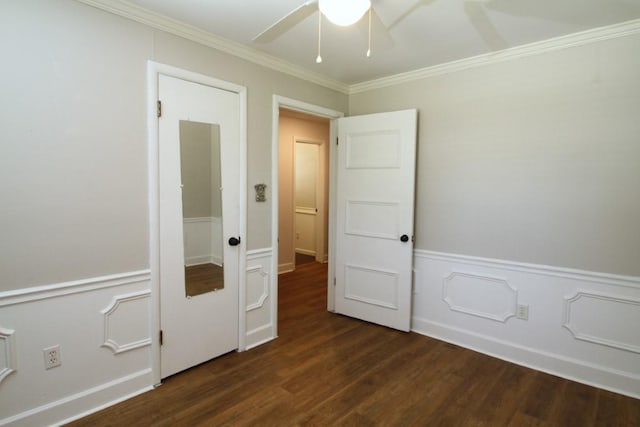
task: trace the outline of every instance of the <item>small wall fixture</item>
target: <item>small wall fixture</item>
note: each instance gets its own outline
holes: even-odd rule
[[[256,192],[255,199],[256,202],[264,202],[266,201],[266,197],[265,192],[267,185],[263,183],[260,183],[253,186]]]

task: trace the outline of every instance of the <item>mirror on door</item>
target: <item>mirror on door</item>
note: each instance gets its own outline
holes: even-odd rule
[[[191,297],[224,288],[223,259],[221,178],[220,143],[220,125],[181,120],[179,125],[180,137],[180,156],[182,191],[185,280],[185,295]]]

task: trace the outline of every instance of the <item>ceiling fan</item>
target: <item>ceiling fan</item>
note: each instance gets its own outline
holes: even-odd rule
[[[344,26],[352,25],[361,19],[367,11],[371,10],[371,4],[370,0],[353,0],[349,1],[341,0],[308,0],[293,10],[252,39],[252,41],[259,43],[267,43],[274,40],[295,26],[309,16],[318,10],[328,18],[329,20],[337,25]]]
[[[312,14],[319,11],[318,22],[318,55],[315,61],[319,63],[323,61],[320,55],[320,40],[322,16],[324,16],[331,22],[340,26],[349,26],[354,24],[359,21],[368,13],[369,25],[369,29],[368,40],[369,44],[366,56],[369,57],[371,53],[371,31],[372,25],[375,25],[379,32],[390,39],[386,28],[373,8],[370,0],[308,0],[290,12],[252,39],[253,42],[260,43],[268,43],[276,39],[285,33]]]
[[[426,6],[437,0],[416,0],[412,6],[387,25],[381,20],[371,0],[307,0],[253,38],[253,42],[262,44],[272,42],[314,13],[319,11],[318,20],[318,55],[316,59],[317,64],[322,62],[320,51],[321,24],[323,14],[330,22],[342,26],[348,26],[356,23],[368,13],[369,24],[368,29],[368,48],[366,56],[369,57],[371,53],[371,36],[372,26],[376,27],[376,34],[391,45],[393,44],[389,32],[409,15],[422,6]],[[507,45],[493,25],[485,9],[497,0],[464,0],[464,11],[472,24],[490,49],[494,51],[504,49]]]

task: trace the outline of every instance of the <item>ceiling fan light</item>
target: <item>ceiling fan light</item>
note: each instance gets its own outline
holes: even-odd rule
[[[357,22],[368,11],[371,6],[370,0],[320,0],[318,5],[321,12],[333,23],[340,26],[348,26]]]

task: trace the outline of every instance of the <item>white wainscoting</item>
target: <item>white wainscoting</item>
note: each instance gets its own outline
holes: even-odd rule
[[[415,276],[412,327],[413,331],[556,375],[634,397],[640,398],[640,289],[640,278],[623,276],[426,251],[416,250],[414,266]],[[528,321],[515,317],[517,305],[528,305]]]
[[[295,212],[295,228],[296,226],[295,252],[306,255],[315,256],[316,254],[316,232],[317,212],[315,208],[301,207],[296,207]]]
[[[184,218],[183,222],[184,240],[184,250],[185,264],[188,266],[209,263],[221,266],[223,258],[222,253],[223,249],[222,228],[222,218],[218,217],[201,217],[199,218]]]
[[[0,367],[0,425],[25,426],[57,424],[70,420],[151,389],[153,384],[150,362],[151,337],[149,332],[150,304],[150,272],[145,270],[4,292],[0,293],[0,348],[6,360]],[[53,345],[60,345],[61,366],[46,370],[42,350]]]
[[[273,252],[271,248],[247,251],[246,276],[246,299],[245,303],[246,317],[246,336],[245,341],[247,350],[276,338],[277,296],[276,284],[273,280],[272,267]]]

